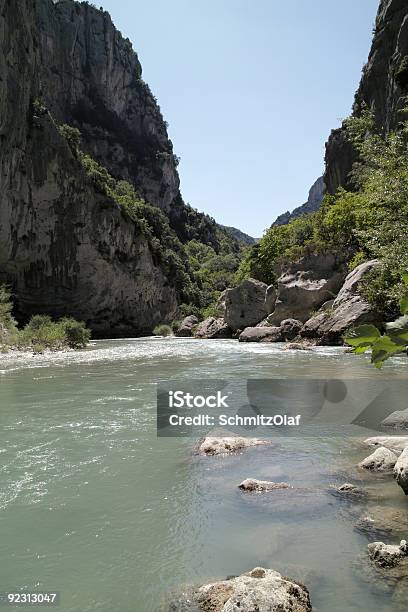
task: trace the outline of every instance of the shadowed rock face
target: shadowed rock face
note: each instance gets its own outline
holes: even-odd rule
[[[364,68],[362,78],[356,96],[352,114],[359,115],[363,104],[374,110],[377,124],[388,132],[396,127],[400,120],[398,111],[404,106],[403,97],[408,94],[408,5],[405,0],[381,0],[377,16],[374,36],[368,60]],[[326,145],[326,170],[324,179],[328,193],[334,194],[339,186],[349,187],[348,175],[357,155],[345,137],[344,132],[341,128],[333,131]]]
[[[130,45],[115,29],[108,14],[86,5],[65,0],[54,5],[51,0],[19,1],[0,0],[0,281],[11,282],[16,298],[18,316],[24,320],[37,311],[59,316],[70,314],[85,321],[97,335],[119,336],[149,332],[157,323],[173,317],[176,309],[176,292],[150,252],[147,242],[135,225],[113,201],[97,191],[59,133],[55,122],[77,125],[82,131],[85,150],[89,152],[118,178],[130,179],[142,195],[152,203],[166,210],[178,192],[178,179],[170,143],[160,111],[148,88],[141,80],[140,64]]]

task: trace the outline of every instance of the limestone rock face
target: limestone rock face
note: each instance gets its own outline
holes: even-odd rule
[[[194,332],[194,336],[198,338],[217,339],[224,339],[232,337],[232,332],[231,328],[227,325],[223,318],[209,317],[206,319],[197,326]]]
[[[249,278],[242,281],[241,284],[234,288],[226,290],[224,294],[225,312],[224,316],[226,324],[234,330],[241,329],[247,327],[254,326],[265,318],[266,313],[265,302],[265,297],[267,288],[266,284],[257,280]]]
[[[268,322],[272,325],[280,325],[283,320],[290,318],[299,320],[303,323],[309,319],[313,311],[332,298],[340,289],[346,276],[345,266],[330,253],[316,255],[311,255],[303,258],[286,266],[277,282],[277,297],[274,310],[268,317]]]
[[[178,178],[165,126],[156,102],[141,78],[140,64],[130,45],[113,26],[108,14],[85,4],[64,0],[56,4],[49,0],[12,2],[0,0],[0,281],[12,284],[19,319],[26,320],[31,314],[42,312],[57,317],[69,314],[86,322],[97,336],[137,335],[150,332],[156,324],[173,318],[177,307],[175,290],[163,270],[154,258],[142,233],[116,203],[98,191],[58,131],[56,122],[77,125],[82,131],[84,148],[118,177],[129,179],[151,203],[166,209],[178,190]]]
[[[353,113],[358,116],[364,103],[369,108],[374,110],[377,124],[387,132],[395,127],[401,120],[398,111],[405,105],[404,98],[408,92],[408,65],[406,61],[408,54],[408,4],[403,0],[381,0],[378,11],[372,45],[367,64],[364,68],[361,81],[355,99]],[[346,187],[350,184],[348,177],[353,163],[356,159],[355,151],[345,136],[345,131],[341,128],[333,131],[326,146],[326,170],[324,178],[328,193],[334,194],[340,186]]]
[[[376,323],[378,318],[376,314],[371,307],[359,293],[361,283],[368,274],[380,265],[379,260],[371,260],[356,267],[347,277],[332,305],[329,309],[318,313],[313,317],[307,321],[301,331],[302,337],[319,337],[324,344],[335,344],[339,342],[346,331],[352,327],[365,323]]]
[[[184,318],[179,327],[175,332],[175,336],[180,337],[190,337],[193,335],[193,331],[194,327],[198,324],[198,319],[195,315],[191,315]]]
[[[178,192],[179,180],[171,143],[158,105],[148,86],[142,79],[142,68],[129,40],[124,38],[116,29],[108,13],[70,0],[63,0],[54,5],[48,0],[39,0],[36,14],[39,39],[41,97],[58,122],[76,125],[81,130],[84,148],[116,177],[129,180],[145,200],[167,211]]]
[[[239,336],[239,342],[279,342],[283,341],[282,331],[280,327],[268,326],[262,327],[246,327],[243,331]]]
[[[199,609],[217,612],[233,612],[237,611],[244,612],[278,612],[310,612],[312,608],[308,591],[304,586],[283,577],[277,572],[259,567],[238,577],[227,580],[204,585],[197,590],[194,598],[199,605]]]

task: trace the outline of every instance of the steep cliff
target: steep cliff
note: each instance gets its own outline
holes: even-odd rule
[[[396,127],[401,119],[399,110],[405,106],[404,98],[408,93],[408,3],[404,0],[381,0],[376,20],[372,45],[367,63],[364,68],[361,81],[355,97],[353,109],[353,114],[359,116],[364,105],[374,111],[377,125],[386,132]],[[334,194],[339,186],[349,186],[348,176],[353,163],[356,159],[356,154],[351,145],[346,139],[343,129],[339,129],[333,131],[326,145],[326,170],[324,178],[328,193]]]
[[[149,89],[142,81],[140,64],[129,43],[115,29],[108,14],[98,11],[85,3],[80,4],[66,0],[55,4],[50,0],[0,0],[0,280],[11,283],[16,300],[18,317],[23,320],[38,311],[56,316],[69,314],[85,321],[99,335],[121,335],[148,332],[156,323],[173,317],[177,306],[176,289],[151,251],[145,235],[116,202],[97,189],[59,131],[57,124],[68,123],[81,128],[84,149],[109,169],[116,178],[126,178],[135,186],[139,194],[166,211],[178,194],[176,163],[160,111]]]
[[[296,208],[292,212],[288,211],[279,215],[273,225],[285,225],[302,215],[312,213],[319,209],[324,197],[325,187],[323,177],[319,177],[309,190],[308,199],[304,204]]]

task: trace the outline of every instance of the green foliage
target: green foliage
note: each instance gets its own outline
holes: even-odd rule
[[[353,353],[360,354],[371,349],[371,361],[377,368],[381,368],[383,364],[387,359],[396,354],[405,352],[408,345],[408,275],[404,274],[403,279],[405,286],[405,292],[400,301],[401,316],[396,320],[385,325],[386,334],[382,335],[379,329],[373,325],[362,325],[351,331],[344,339],[347,344],[353,347]]]
[[[72,318],[66,317],[54,323],[49,315],[33,315],[29,322],[22,330],[18,330],[11,311],[13,307],[9,287],[0,284],[0,350],[5,351],[12,347],[17,347],[23,349],[29,348],[37,352],[43,352],[46,348],[55,350],[65,348],[84,348],[89,342],[91,334],[83,322],[79,322]]]
[[[71,150],[74,155],[77,156],[79,155],[81,143],[81,133],[78,129],[71,126],[67,124],[63,124],[58,127],[59,132],[64,139],[65,139]]]
[[[184,204],[180,194],[175,200],[167,217],[160,209],[145,202],[136,192],[133,186],[127,181],[115,179],[105,168],[89,155],[80,151],[81,135],[78,129],[63,124],[59,129],[75,155],[80,161],[85,172],[98,192],[113,199],[133,222],[138,230],[146,239],[155,264],[160,267],[171,285],[176,288],[181,305],[178,316],[183,316],[183,312],[201,317],[204,310],[214,304],[222,291],[233,283],[234,275],[242,258],[242,248],[237,241],[215,223],[214,219]],[[156,154],[160,158],[174,154],[161,152]]]
[[[15,340],[17,333],[16,323],[12,315],[13,306],[11,298],[11,293],[9,287],[3,284],[0,287],[0,346],[2,346],[11,343]]]
[[[91,332],[86,326],[84,322],[76,320],[70,317],[65,317],[59,321],[59,325],[61,326],[64,333],[67,345],[71,348],[77,349],[80,348],[85,348],[89,342],[91,338]]]
[[[167,337],[173,335],[173,331],[171,327],[170,326],[165,324],[161,324],[161,325],[156,326],[153,331],[154,336],[158,336]]]
[[[37,98],[33,100],[32,104],[32,108],[33,116],[36,117],[40,117],[44,115],[48,112],[48,110],[46,106],[42,100],[38,98]]]
[[[403,289],[399,270],[408,268],[408,121],[403,121],[399,129],[386,135],[376,132],[374,117],[371,112],[364,108],[359,116],[344,121],[344,127],[359,156],[359,161],[354,165],[351,177],[355,189],[351,192],[340,188],[335,196],[326,196],[319,211],[299,218],[284,226],[273,226],[264,235],[259,244],[253,246],[242,261],[236,280],[251,276],[268,283],[274,282],[276,272],[285,258],[293,261],[311,252],[333,252],[346,260],[350,270],[366,260],[379,258],[384,266],[373,271],[363,285],[362,292],[371,305],[388,321],[395,317]]]
[[[36,351],[41,352],[45,349],[59,350],[67,347],[77,349],[86,347],[89,342],[91,335],[90,331],[83,322],[79,322],[72,318],[67,317],[55,322],[47,315],[34,315],[26,326],[20,331],[17,339],[17,343],[20,348],[31,348]]]

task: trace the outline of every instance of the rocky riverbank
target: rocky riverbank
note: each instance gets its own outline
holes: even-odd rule
[[[241,342],[294,342],[301,348],[311,344],[328,345],[340,345],[344,335],[350,328],[365,323],[379,324],[379,316],[362,296],[360,289],[365,278],[374,269],[381,265],[377,259],[363,263],[348,273],[345,264],[330,254],[306,256],[297,262],[283,267],[276,283],[269,286],[255,279],[245,279],[237,287],[224,291],[217,304],[217,316],[210,317],[201,322],[194,316],[187,316],[175,330],[175,336],[218,339],[218,338],[236,338]]]
[[[354,531],[370,539],[366,549],[362,549],[358,569],[362,576],[373,578],[386,588],[391,587],[399,593],[405,588],[408,577],[408,547],[404,537],[408,532],[408,515],[398,508],[394,508],[387,502],[384,483],[393,476],[407,495],[406,483],[408,450],[408,436],[378,436],[356,442],[361,454],[362,449],[371,449],[371,453],[357,464],[349,466],[349,476],[355,481],[359,474],[371,474],[374,486],[347,482],[330,486],[327,491],[306,491],[287,482],[277,482],[249,477],[236,485],[244,499],[262,500],[267,499],[275,507],[300,498],[303,502],[312,495],[322,504],[322,495],[329,493],[337,497],[354,525]],[[199,586],[189,586],[173,597],[172,602],[166,610],[173,612],[195,611],[200,612],[208,611],[227,612],[231,610],[269,612],[304,612],[313,610],[308,588],[296,580],[284,577],[279,572],[261,567],[257,567],[240,575],[212,581]],[[199,441],[195,452],[207,461],[220,461],[224,457],[252,453],[257,446],[260,453],[266,442],[256,438],[211,436]],[[333,510],[333,505],[327,505],[327,511]],[[275,441],[268,441],[269,445],[275,445]]]

